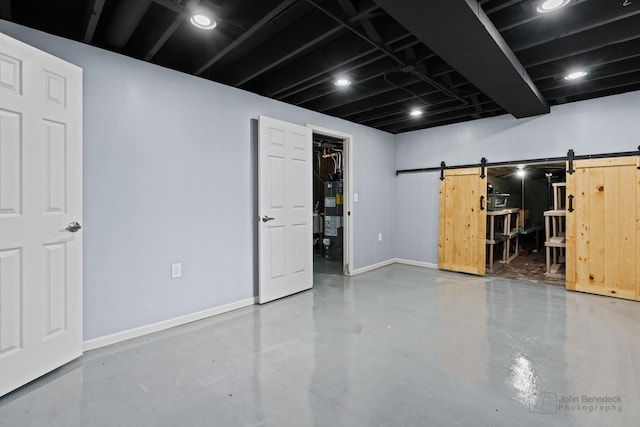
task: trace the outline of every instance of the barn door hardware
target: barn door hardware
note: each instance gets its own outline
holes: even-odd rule
[[[485,197],[486,196],[482,195],[480,197],[480,210],[483,211],[485,210],[485,205],[484,200],[485,202]]]
[[[445,178],[444,177],[444,172],[446,165],[444,161],[442,161],[440,165],[440,179],[442,182]]]
[[[569,195],[568,198],[568,210],[569,212],[573,212],[574,210],[573,206],[573,202],[574,196],[573,195]]]
[[[637,168],[639,171],[640,169],[640,161],[639,164]],[[640,144],[638,147],[638,151],[640,152]]]
[[[569,164],[567,173],[571,175],[571,173],[572,175],[575,171],[573,167],[573,164],[575,156],[575,154],[573,149],[569,149],[567,155],[568,164]]]
[[[487,160],[484,156],[481,160],[481,171],[480,178],[483,179],[486,177],[485,172],[487,161]]]

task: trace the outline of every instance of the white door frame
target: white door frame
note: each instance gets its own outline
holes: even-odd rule
[[[342,164],[346,164],[346,172],[344,175],[344,184],[346,188],[347,197],[344,200],[344,206],[343,215],[347,218],[344,222],[345,230],[344,244],[347,249],[343,252],[347,255],[343,260],[343,273],[347,276],[353,275],[353,204],[353,161],[352,148],[353,136],[350,134],[310,124],[305,125],[315,133],[344,140],[343,147],[343,151],[346,161]]]

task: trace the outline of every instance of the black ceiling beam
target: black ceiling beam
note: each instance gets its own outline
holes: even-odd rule
[[[421,129],[438,126],[445,124],[458,123],[464,121],[473,120],[474,111],[473,107],[465,107],[467,111],[456,114],[448,114],[442,117],[430,117],[415,119],[409,117],[390,125],[381,126],[380,129],[393,133],[405,132],[410,130]],[[494,108],[489,108],[483,111],[483,116],[504,112],[504,109],[494,103]]]
[[[83,38],[83,43],[91,44],[94,35],[104,7],[105,0],[93,0],[91,6],[89,13],[89,17],[86,29]]]
[[[353,73],[357,74],[359,68],[388,57],[374,48],[364,50],[356,49],[354,45],[350,42],[351,36],[338,39],[325,47],[323,51],[332,53],[331,65],[317,63],[311,57],[301,56],[289,65],[290,76],[286,71],[276,79],[267,79],[270,86],[264,87],[264,91],[269,97],[285,98],[306,90],[316,84],[316,79],[333,79],[330,73],[336,72]],[[384,44],[395,51],[403,49],[408,46],[420,43],[398,25],[394,31],[391,40]],[[396,47],[395,45],[400,43],[403,45]]]
[[[298,86],[295,92],[288,96],[279,97],[280,100],[297,105],[301,105],[319,98],[336,93],[341,93],[350,88],[338,88],[332,83],[336,78],[329,73],[323,74],[317,79],[302,87]],[[357,76],[357,81],[353,82],[355,87],[370,80],[378,78],[391,71],[396,71],[386,55],[379,55],[362,62],[358,62],[355,66],[347,68],[342,67],[341,71],[350,75],[353,73]],[[359,72],[352,73],[366,65],[366,68]],[[400,47],[395,51],[405,51],[404,47]],[[419,42],[410,42],[409,46]]]
[[[144,58],[145,61],[150,61],[165,44],[185,20],[186,16],[180,12],[175,18],[169,27],[165,30],[161,36],[152,47],[146,54]]]
[[[381,94],[397,90],[397,88],[387,83],[380,77],[371,81],[347,88],[347,90],[336,92],[322,98],[300,105],[313,110],[324,113],[344,105],[351,105],[360,101],[368,100]],[[406,75],[402,84],[407,85],[420,84],[421,80],[412,75]]]
[[[367,99],[339,107],[331,111],[330,114],[345,118],[356,120],[360,120],[360,115],[373,111],[377,114],[378,111],[386,107],[397,105],[403,105],[415,98],[414,96],[409,96],[405,91],[390,90],[389,92],[379,95],[372,99]],[[418,92],[421,97],[429,98],[438,93],[437,89]],[[464,82],[455,83],[452,87],[458,89],[465,85],[470,85],[465,79]],[[447,98],[441,102],[451,101],[451,99]]]
[[[303,27],[305,31],[290,34],[286,30],[280,34],[278,43],[271,41],[267,48],[269,52],[262,52],[254,63],[249,66],[245,65],[245,69],[241,69],[236,72],[233,84],[235,86],[242,86],[253,80],[254,80],[275,68],[289,61],[296,56],[312,49],[329,38],[334,36],[345,28],[339,25],[333,25],[331,29],[321,29],[313,22],[300,21],[293,25],[296,27]],[[377,9],[377,6],[372,6],[359,14],[351,18],[350,21],[356,22],[363,17],[367,16],[373,11]],[[301,40],[299,35],[302,33],[308,36]]]
[[[170,2],[167,0],[152,0],[155,2],[163,6],[172,10],[177,13],[177,15],[169,27],[165,30],[161,36],[147,53],[144,58],[147,61],[151,61],[153,58],[169,39],[173,35],[186,19],[188,8],[195,8],[200,2],[200,0],[189,0],[185,7],[174,2]]]
[[[533,67],[528,70],[531,77],[536,81],[551,78],[558,78],[563,76],[566,72],[572,68],[579,68],[587,71],[600,68],[609,65],[625,61],[640,56],[640,37],[638,39],[612,46],[608,49],[602,49],[568,57],[551,63],[547,63]]]
[[[506,110],[518,118],[526,117],[549,112],[549,107],[541,94],[535,86],[520,63],[479,5],[476,0],[409,0],[401,2],[394,0],[374,0],[385,10],[446,62]]]
[[[11,0],[0,0],[0,18],[6,20],[11,21],[12,19],[11,4]]]
[[[300,105],[334,93],[347,91],[351,88],[338,88],[333,84],[334,78],[325,74],[325,78],[320,78],[308,84],[304,90],[300,90],[287,96],[279,97],[280,100],[296,105]],[[359,74],[356,85],[364,83],[381,76],[389,70],[390,66],[386,57],[380,58],[375,58],[357,64],[361,66],[368,65],[363,71],[367,75]]]
[[[570,97],[595,92],[608,91],[627,86],[636,85],[640,83],[640,72],[636,72],[628,73],[621,76],[617,76],[608,78],[604,78],[590,82],[591,81],[586,81],[579,84],[552,89],[544,92],[546,96],[552,99],[563,97]]]
[[[421,121],[426,122],[432,121],[456,119],[474,115],[478,112],[474,106],[463,106],[461,109],[459,105],[438,111],[435,111],[419,118],[412,117],[405,113],[396,114],[396,116],[383,121],[378,121],[374,122],[368,121],[363,123],[370,126],[379,127],[386,127],[400,123]],[[500,109],[500,107],[492,101],[488,101],[482,104],[489,106],[486,111]]]
[[[143,18],[152,3],[152,0],[120,0],[116,5],[111,20],[111,24],[108,28],[106,39],[109,45],[117,50],[122,50],[126,45]]]
[[[199,68],[195,73],[195,75],[200,75],[234,49],[252,36],[279,15],[290,7],[301,0],[285,0],[280,3],[267,14],[237,38]]]
[[[346,114],[340,116],[346,119],[360,123],[365,123],[382,120],[391,117],[399,115],[406,116],[408,112],[407,105],[413,98],[408,96],[404,98],[396,98],[393,102],[380,101],[380,107],[374,108],[359,112]],[[468,105],[461,105],[449,99],[433,100],[426,108],[424,118],[433,114],[437,114],[462,110],[468,107]],[[485,96],[470,95],[469,97],[473,102],[468,104],[475,108],[478,113],[482,112],[481,106],[494,102]],[[423,97],[432,97],[438,93],[435,91],[419,93]]]
[[[360,23],[370,39],[378,43],[382,43],[382,38],[377,30],[373,25],[369,19],[363,18]],[[347,16],[350,18],[357,15],[358,13],[355,7],[350,0],[337,0],[339,5]]]
[[[541,14],[537,12],[536,7],[539,3],[539,0],[535,2],[528,1],[522,4],[515,10],[513,9],[505,10],[500,13],[495,13],[491,15],[491,19],[494,25],[498,28],[499,32],[503,34],[527,24],[538,25],[556,19],[561,15],[568,14],[578,14],[581,12],[571,9],[585,2],[597,3],[590,0],[573,0],[561,11],[551,15],[547,14]]]
[[[363,34],[354,27],[319,4],[314,0],[306,0],[307,2],[323,12],[336,21],[340,23],[346,28],[360,38],[385,54],[398,63],[399,67],[405,68],[410,67],[412,68],[408,71],[441,91],[451,97],[459,100],[464,103],[465,101],[457,94],[437,81],[431,78],[414,67],[406,62],[385,46],[372,40]],[[404,23],[400,22],[401,26]]]
[[[583,80],[569,82],[562,78],[550,81],[540,85],[540,90],[544,93],[554,89],[560,88],[579,87],[585,84],[590,84],[599,80],[608,79],[619,76],[621,76],[640,71],[640,55],[623,62],[625,63],[613,70],[612,67],[604,67],[592,70],[587,77]]]
[[[489,15],[493,14],[499,11],[519,3],[523,1],[524,0],[508,0],[510,1],[506,1],[503,3],[494,7],[486,9],[485,12]]]
[[[555,40],[568,37],[606,25],[609,27],[614,26],[621,21],[640,15],[640,2],[624,8],[617,1],[591,1],[574,5],[568,10],[564,11],[562,19],[539,19],[529,25],[524,25],[516,29],[512,29],[506,33],[505,39],[513,51],[517,52],[546,44]],[[540,17],[544,17],[544,14],[536,14]]]
[[[602,26],[588,30],[580,34],[576,34],[546,43],[545,45],[539,46],[519,52],[519,56],[522,62],[527,68],[555,61],[564,58],[599,49],[639,38],[638,28],[640,28],[640,14],[633,17],[613,24]]]

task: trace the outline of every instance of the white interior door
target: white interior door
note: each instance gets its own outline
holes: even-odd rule
[[[259,300],[261,304],[312,288],[313,283],[312,220],[312,129],[261,116],[259,120],[259,262]]]
[[[0,396],[5,394],[81,355],[82,351],[82,233],[66,230],[71,222],[82,221],[82,69],[4,35],[0,33]]]

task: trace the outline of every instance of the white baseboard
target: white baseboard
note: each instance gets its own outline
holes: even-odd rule
[[[433,269],[437,269],[438,268],[437,264],[425,262],[409,260],[405,259],[396,258],[394,261],[396,263],[408,265],[421,267]]]
[[[178,317],[120,332],[102,337],[91,339],[83,342],[83,351],[88,351],[103,347],[152,333],[189,323],[245,307],[256,304],[257,302],[257,297],[247,298],[247,299],[212,308],[198,312]]]
[[[414,266],[433,269],[437,269],[438,268],[437,264],[425,262],[409,260],[406,259],[394,258],[374,264],[356,269],[351,272],[351,276],[353,276],[384,267],[391,265],[395,263]]]
[[[352,277],[353,276],[360,274],[380,268],[393,264],[395,262],[393,258],[389,260],[383,261],[378,263],[363,267],[356,269],[354,269],[351,273]]]

